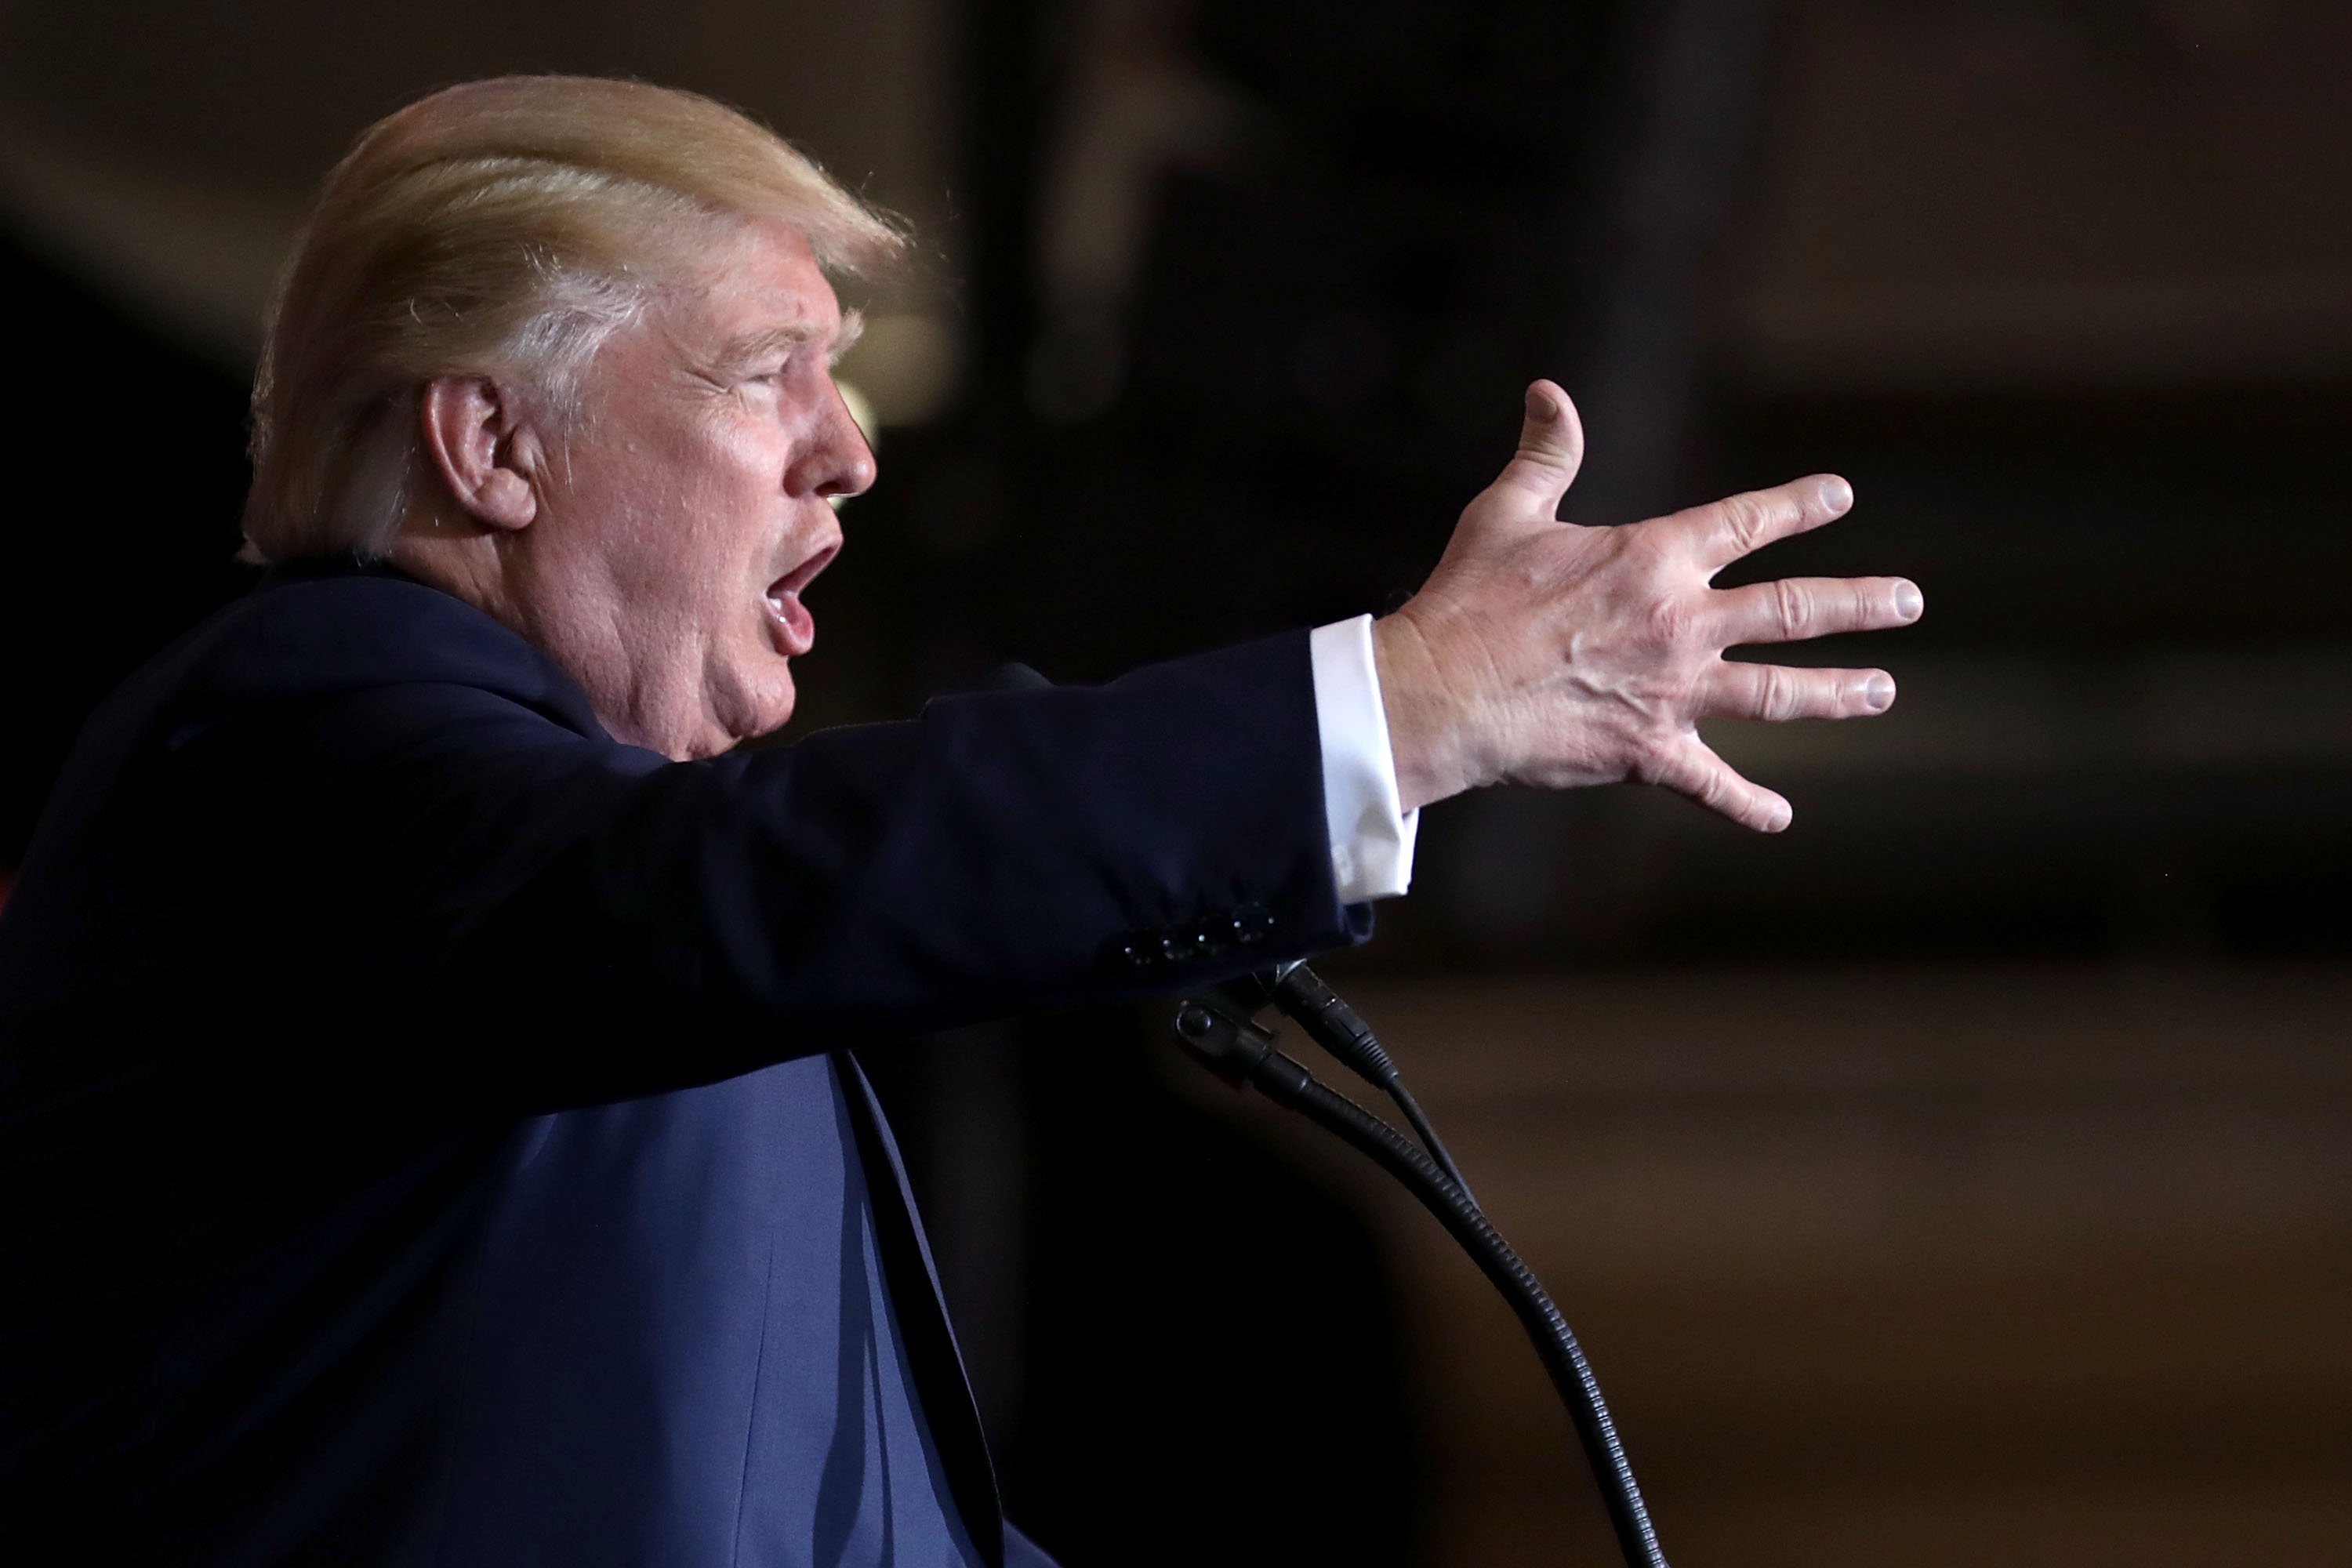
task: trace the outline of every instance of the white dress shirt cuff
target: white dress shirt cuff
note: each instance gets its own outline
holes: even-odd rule
[[[1339,900],[1349,903],[1402,895],[1410,884],[1419,812],[1402,812],[1391,747],[1373,653],[1370,615],[1317,628],[1309,637],[1328,828]]]

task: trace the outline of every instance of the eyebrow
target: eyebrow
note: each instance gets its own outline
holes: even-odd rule
[[[828,364],[837,363],[861,336],[865,325],[862,313],[853,310],[844,313],[837,328],[829,335],[814,323],[801,322],[757,330],[730,339],[714,357],[714,369],[722,374],[733,373],[816,342],[827,342]]]

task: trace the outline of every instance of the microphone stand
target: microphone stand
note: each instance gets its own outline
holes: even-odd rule
[[[1401,1182],[1465,1249],[1517,1314],[1570,1414],[1628,1568],[1666,1568],[1649,1515],[1595,1377],[1570,1326],[1540,1282],[1486,1217],[1454,1164],[1370,1027],[1304,964],[1295,964],[1183,1001],[1174,1021],[1177,1041],[1191,1056],[1237,1090],[1247,1085],[1357,1148]],[[1346,1066],[1392,1099],[1423,1142],[1418,1145],[1382,1120],[1317,1079],[1306,1067],[1276,1048],[1274,1037],[1252,1020],[1268,1003],[1277,1006]]]

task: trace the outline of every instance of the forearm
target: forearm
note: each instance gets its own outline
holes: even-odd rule
[[[470,921],[455,943],[446,979],[454,994],[529,984],[550,973],[583,976],[587,984],[564,1005],[584,1019],[689,1006],[740,1017],[756,1040],[711,1042],[719,1056],[661,1068],[712,1075],[866,1034],[949,1026],[1024,1008],[1108,1001],[1167,991],[1344,942],[1363,934],[1362,915],[1341,907],[1333,888],[1304,636],[1159,667],[1111,686],[946,699],[912,722],[821,732],[782,751],[653,770],[606,819],[563,845]]]

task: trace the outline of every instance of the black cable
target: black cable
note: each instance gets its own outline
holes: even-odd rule
[[[1652,1522],[1596,1379],[1570,1326],[1541,1284],[1465,1191],[1433,1157],[1385,1122],[1315,1079],[1303,1065],[1273,1047],[1273,1039],[1250,1023],[1194,1001],[1178,1012],[1178,1039],[1210,1069],[1236,1086],[1251,1083],[1276,1103],[1300,1113],[1364,1152],[1399,1179],[1464,1247],[1516,1312],[1570,1415],[1628,1568],[1666,1568]]]
[[[1388,1096],[1396,1105],[1444,1174],[1475,1204],[1475,1198],[1459,1168],[1415,1099],[1402,1082],[1399,1069],[1366,1022],[1304,963],[1292,964],[1278,972],[1270,990],[1270,1000],[1344,1066]]]
[[[1474,1208],[1478,1207],[1477,1201],[1453,1159],[1415,1099],[1400,1078],[1386,1087],[1386,1091],[1415,1132],[1431,1159]]]

